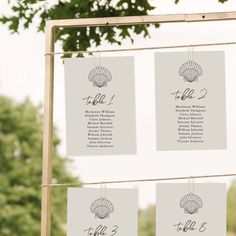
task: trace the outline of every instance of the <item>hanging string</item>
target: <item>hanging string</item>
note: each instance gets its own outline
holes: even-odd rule
[[[106,198],[107,195],[107,191],[105,182],[104,181],[102,185],[101,183],[100,190],[100,198]]]
[[[101,57],[101,53],[98,51],[94,53],[94,67],[100,67],[101,65],[102,60]]]
[[[95,53],[94,56],[94,67],[97,67],[97,53]]]
[[[190,58],[190,52],[191,48],[188,48],[187,57],[187,61],[188,61],[192,60]]]
[[[194,47],[189,47],[188,50],[187,57],[187,61],[194,61],[195,58],[193,57],[195,56],[194,53]]]
[[[99,65],[97,66],[101,67],[101,59],[102,61],[101,57],[101,53],[99,51],[98,55],[98,59]]]
[[[138,179],[120,180],[113,180],[104,182],[104,181],[93,182],[77,183],[66,183],[48,184],[44,184],[40,187],[62,187],[79,186],[84,185],[82,186],[91,185],[97,185],[112,184],[116,184],[135,183],[156,182],[178,180],[201,179],[206,178],[213,178],[228,177],[232,177],[236,176],[236,173],[231,173],[233,174],[221,174],[209,175],[191,176],[173,177],[156,178]]]
[[[192,50],[193,62],[195,60],[195,56],[194,49],[193,47]]]
[[[176,48],[174,49],[181,48],[188,48],[199,47],[216,46],[231,45],[235,45],[236,43],[236,42],[232,41],[233,42],[224,42],[214,43],[196,44],[191,44],[179,45],[161,46],[146,47],[132,48],[125,48],[115,49],[99,50],[95,50],[79,51],[75,51],[57,52],[49,52],[45,53],[45,56],[64,55],[79,54],[88,54],[101,53],[118,52],[137,51],[154,50],[169,49]]]
[[[194,177],[192,177],[189,179],[188,186],[188,191],[190,194],[194,193],[195,189],[194,181]]]

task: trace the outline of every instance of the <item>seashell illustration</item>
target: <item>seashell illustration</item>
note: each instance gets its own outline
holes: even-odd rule
[[[88,76],[89,81],[93,82],[93,86],[101,88],[107,86],[107,83],[112,80],[112,76],[109,70],[104,67],[98,66],[91,70]]]
[[[109,218],[109,214],[113,212],[114,211],[114,207],[112,203],[110,201],[103,197],[99,198],[93,202],[90,208],[90,211],[95,214],[95,217],[101,219]]]
[[[183,208],[185,213],[188,214],[193,214],[198,213],[198,209],[202,208],[203,204],[202,200],[198,195],[191,193],[190,194],[184,195],[181,199],[180,204],[180,208]]]
[[[201,76],[203,73],[201,66],[195,62],[191,61],[187,61],[187,62],[181,65],[179,69],[179,75],[183,77],[185,81],[191,82],[196,81],[197,81],[199,76]]]

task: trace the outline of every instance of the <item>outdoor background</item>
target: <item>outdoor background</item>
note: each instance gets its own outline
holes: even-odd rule
[[[41,19],[37,17],[31,21],[28,31],[20,26],[17,33],[11,34],[17,26],[17,19],[13,18],[13,27],[8,29],[8,21],[0,20],[0,141],[0,236],[14,235],[39,235],[40,225],[40,197],[42,145],[42,108],[44,92],[44,50],[45,38],[43,32],[37,32],[37,27]],[[235,74],[236,46],[198,47],[194,50],[224,50],[226,58],[227,131],[228,145],[227,150],[215,151],[155,152],[155,126],[154,51],[104,54],[100,56],[110,56],[135,55],[137,130],[138,156],[80,157],[66,158],[65,145],[65,114],[64,91],[64,72],[63,61],[60,56],[56,56],[55,71],[55,105],[54,109],[55,137],[55,151],[53,181],[59,183],[78,182],[77,176],[82,182],[164,177],[236,173],[235,143],[236,137],[236,108],[235,104],[236,96],[235,89],[236,85]],[[103,37],[97,48],[94,42],[90,48],[103,49],[122,47],[121,48],[169,45],[193,44],[236,41],[236,21],[226,21],[224,22],[192,23],[178,23],[161,25],[159,29],[151,26],[148,30],[151,37],[144,38],[142,28],[136,30],[137,35],[130,29],[130,34],[134,40],[133,45],[129,38],[123,40],[121,45],[107,43],[107,38]],[[153,0],[148,3],[156,8],[146,13],[151,14],[174,14],[178,13],[236,11],[236,0],[231,0],[221,3],[216,0],[180,0],[178,4],[171,0]],[[155,183],[146,183],[142,184],[111,185],[107,187],[135,187],[139,189],[140,220],[139,234],[143,236],[155,236]],[[53,230],[52,235],[65,235],[66,213],[66,188],[58,188],[53,191]],[[228,186],[228,230],[232,236],[236,234],[236,184],[231,177],[219,179],[204,179],[200,182],[226,182]],[[1,0],[0,5],[0,17],[12,15],[11,7],[18,1]],[[68,11],[52,11],[56,18],[65,18],[69,15]],[[39,2],[50,2],[48,9],[55,4],[62,6],[68,1],[38,1]],[[64,50],[73,49],[77,46],[68,41],[64,46]],[[57,51],[63,51],[60,40],[55,47]],[[110,41],[115,43],[116,38],[111,37],[113,33],[109,33]],[[87,49],[85,41],[80,43]],[[21,1],[33,3],[37,1]],[[179,50],[187,52],[187,48]],[[16,10],[16,16],[21,13]],[[120,1],[124,3],[133,1]]]

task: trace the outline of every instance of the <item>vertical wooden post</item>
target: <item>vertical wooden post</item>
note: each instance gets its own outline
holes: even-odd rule
[[[53,109],[54,71],[54,55],[45,55],[45,83],[44,106],[44,115],[43,138],[43,157],[42,182],[43,186],[42,191],[42,196],[41,219],[41,236],[50,236],[51,232],[51,187],[47,185],[51,184],[52,174],[52,169],[53,147]],[[50,52],[54,52],[54,27],[47,21],[45,30],[46,34],[46,53]]]

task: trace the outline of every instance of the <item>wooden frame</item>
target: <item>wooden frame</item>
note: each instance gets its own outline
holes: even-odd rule
[[[41,236],[50,236],[51,232],[51,190],[52,170],[53,148],[53,102],[54,80],[54,46],[55,42],[54,37],[55,28],[74,27],[83,27],[106,26],[129,25],[151,24],[164,23],[198,22],[211,21],[236,20],[236,12],[220,12],[218,13],[206,13],[184,14],[155,15],[143,16],[118,17],[98,18],[71,19],[65,20],[55,20],[47,21],[45,30],[46,36],[46,42],[45,75],[45,86],[44,109],[43,145],[43,158],[42,181],[42,201],[41,224]]]

